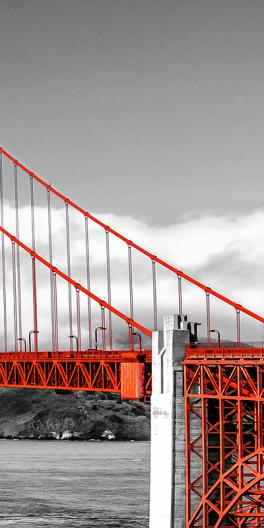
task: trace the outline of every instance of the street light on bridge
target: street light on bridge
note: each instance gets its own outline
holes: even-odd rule
[[[210,333],[216,333],[217,335],[218,344],[218,348],[220,348],[221,344],[221,342],[220,331],[216,329],[210,329]]]

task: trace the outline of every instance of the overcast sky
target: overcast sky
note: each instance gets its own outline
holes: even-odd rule
[[[227,295],[263,313],[264,276],[262,266],[264,255],[263,225],[264,87],[264,1],[250,0],[0,0],[0,144],[40,175],[88,210],[111,220],[111,225],[159,255]],[[169,282],[162,282],[162,312],[176,310],[166,297]],[[97,270],[98,282],[92,287],[103,297],[101,274]],[[192,319],[192,309],[198,313],[195,298],[191,297],[188,313]],[[140,310],[144,310],[145,285],[139,296]],[[121,290],[115,304],[123,299]],[[72,257],[78,259],[78,252]]]
[[[207,210],[223,213],[252,211],[263,204],[264,38],[264,1],[250,0],[0,0],[0,45],[1,143],[35,170],[74,197],[87,209],[102,212],[126,213],[159,225],[173,224],[182,215],[204,214]]]

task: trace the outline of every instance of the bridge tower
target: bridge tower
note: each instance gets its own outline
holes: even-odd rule
[[[149,528],[185,528],[186,524],[185,501],[185,483],[186,479],[185,450],[184,393],[184,382],[182,361],[184,357],[186,344],[190,342],[190,334],[183,317],[176,315],[168,315],[163,317],[163,330],[153,332],[152,347],[152,374],[153,378],[152,385],[151,410],[151,461],[150,484],[150,521]],[[197,458],[197,477],[201,471],[201,461]],[[194,418],[191,428],[198,427],[199,423]],[[191,470],[196,472],[196,467]]]

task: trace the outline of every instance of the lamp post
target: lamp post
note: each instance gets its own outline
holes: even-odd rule
[[[24,343],[24,352],[26,352],[26,339],[21,337],[19,338],[17,338],[17,340]]]
[[[39,334],[39,331],[37,330],[31,330],[29,333],[29,352],[33,351],[32,350],[31,343],[31,336],[35,334]]]
[[[106,327],[104,326],[100,326],[95,329],[95,348],[97,351],[99,343],[98,342],[98,332],[100,331],[104,332],[106,329]]]
[[[141,352],[142,348],[142,338],[140,333],[138,332],[133,332],[132,335],[134,336],[138,336],[139,342],[139,349]]]
[[[220,348],[221,344],[221,342],[220,331],[216,329],[210,329],[210,333],[216,333],[218,337],[218,348]]]
[[[71,335],[70,334],[69,339],[74,339],[76,343],[76,351],[78,351],[78,337],[75,335]]]

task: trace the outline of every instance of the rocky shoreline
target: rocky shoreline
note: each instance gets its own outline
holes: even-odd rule
[[[81,441],[90,440],[150,440],[150,404],[135,401],[122,402],[118,394],[90,393],[81,391],[64,394],[58,394],[54,391],[49,390],[21,389],[0,389],[0,439],[61,440]]]

